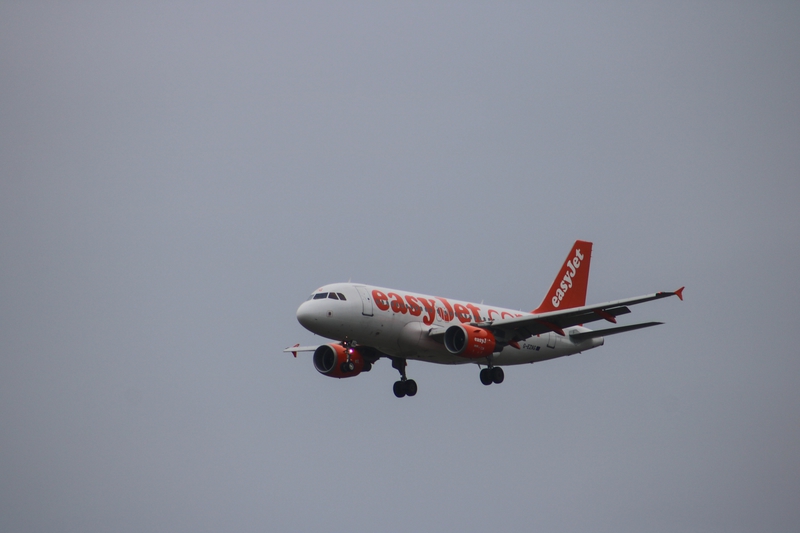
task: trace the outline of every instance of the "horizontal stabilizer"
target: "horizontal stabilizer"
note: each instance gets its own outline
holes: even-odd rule
[[[570,338],[578,342],[579,342],[589,339],[611,335],[663,324],[662,322],[646,322],[648,323],[643,323],[598,330],[583,332],[570,335]]]

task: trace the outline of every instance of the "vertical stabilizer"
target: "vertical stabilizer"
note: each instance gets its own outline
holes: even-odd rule
[[[574,244],[559,272],[543,301],[533,313],[544,313],[558,310],[584,306],[586,301],[592,246],[591,242],[577,240]]]

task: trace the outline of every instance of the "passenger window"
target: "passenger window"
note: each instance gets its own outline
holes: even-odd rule
[[[314,299],[323,299],[327,298],[327,294],[329,293],[317,293],[319,294],[314,295]]]
[[[328,294],[328,298],[338,300],[338,296],[336,295],[337,294],[332,292]]]
[[[337,293],[340,300],[346,300],[345,296],[341,293]]]

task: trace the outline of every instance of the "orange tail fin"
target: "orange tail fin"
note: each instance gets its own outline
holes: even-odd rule
[[[586,297],[591,257],[592,243],[578,240],[574,244],[562,267],[543,301],[533,313],[542,313],[571,308],[584,306],[586,302]]]

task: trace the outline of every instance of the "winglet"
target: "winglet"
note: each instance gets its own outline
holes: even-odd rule
[[[682,294],[685,287],[682,287],[675,291],[675,295],[677,295],[682,302],[683,300],[683,296]]]
[[[296,359],[297,356],[297,351],[293,351],[291,352]],[[300,346],[298,342],[297,344],[296,344],[291,348],[295,348]]]

